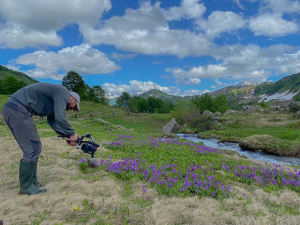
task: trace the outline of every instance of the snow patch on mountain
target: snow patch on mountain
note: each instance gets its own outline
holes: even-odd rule
[[[297,94],[298,94],[298,92],[290,93],[289,94],[289,90],[285,91],[287,92],[279,93],[277,93],[269,96],[269,95],[264,94],[259,96],[261,99],[257,102],[263,102],[261,101],[267,102],[272,100],[283,101],[288,101],[292,100],[293,97]]]

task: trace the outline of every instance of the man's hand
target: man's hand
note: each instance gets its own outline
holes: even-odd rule
[[[75,134],[69,138],[66,138],[67,144],[71,145],[72,146],[76,146],[76,141],[78,140],[78,136],[75,132]]]

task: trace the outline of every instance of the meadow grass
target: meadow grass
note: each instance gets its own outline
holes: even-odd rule
[[[0,127],[1,156],[0,169],[3,173],[0,177],[0,216],[6,224],[95,224],[298,224],[300,217],[299,174],[300,167],[268,164],[247,159],[237,153],[220,150],[181,140],[159,138],[162,127],[169,121],[168,115],[152,114],[143,115],[133,114],[128,115],[120,109],[82,101],[80,112],[76,112],[78,119],[74,118],[75,112],[68,112],[69,121],[79,135],[90,133],[100,145],[95,157],[99,166],[92,168],[87,166],[88,155],[84,154],[79,150],[66,145],[62,139],[57,138],[55,133],[49,126],[45,118],[34,117],[42,142],[43,148],[39,163],[39,175],[41,182],[46,184],[47,193],[37,196],[19,196],[18,170],[21,151],[4,123]],[[265,130],[268,134],[279,132],[267,129],[260,123],[253,125],[245,123],[259,117],[252,116],[229,124],[223,131],[228,138],[241,137],[241,129],[247,134],[247,126],[261,131]],[[287,117],[289,123],[283,125],[284,129],[294,129],[299,126]],[[222,130],[207,132],[209,134],[222,135]],[[286,120],[274,118],[272,123],[279,123]],[[109,122],[113,125],[100,122],[99,118]],[[233,121],[239,117],[231,116],[228,120]],[[128,130],[120,129],[114,125],[121,125]],[[238,124],[244,124],[244,128],[238,128]],[[112,111],[117,112],[114,117]],[[228,128],[233,134],[229,133]]]
[[[94,103],[88,102],[83,102],[80,104],[81,112],[69,112],[70,118],[74,118],[75,113],[78,117],[78,119],[83,118],[87,118],[91,112],[92,117],[97,117],[102,119],[115,125],[121,125],[127,129],[133,129],[139,133],[152,133],[161,132],[162,127],[168,123],[171,118],[168,114],[155,114],[137,113],[131,112],[128,115],[126,110],[111,106],[105,106]],[[114,117],[113,112],[116,112]]]
[[[214,135],[221,138],[229,139],[233,139],[237,141],[246,137],[254,135],[258,135],[267,134],[276,138],[284,140],[289,140],[291,141],[300,139],[300,121],[294,119],[294,113],[275,114],[257,114],[259,113],[252,114],[248,114],[241,112],[238,113],[221,117],[222,129],[218,129],[200,133],[202,137]]]

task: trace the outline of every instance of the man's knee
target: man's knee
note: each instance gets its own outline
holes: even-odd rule
[[[23,151],[23,161],[26,162],[35,162],[37,161],[39,156],[41,153],[42,145],[40,141],[30,140],[31,144],[31,148],[29,149],[22,149]]]
[[[42,146],[41,142],[40,141],[32,140],[31,141],[33,153],[33,155],[36,155],[37,157],[38,158],[41,152]]]

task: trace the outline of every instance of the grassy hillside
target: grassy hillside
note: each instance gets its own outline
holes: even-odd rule
[[[39,82],[38,81],[21,72],[18,72],[7,68],[1,65],[0,66],[0,80],[2,80],[6,78],[8,76],[12,76],[18,79],[19,80],[24,81],[27,85],[35,83]]]
[[[183,98],[178,96],[169,95],[159,90],[153,89],[140,95],[140,97],[145,98],[152,97],[161,99],[168,102],[175,103],[179,100]]]
[[[257,96],[263,94],[271,95],[277,93],[281,93],[290,90],[290,92],[295,92],[300,90],[300,73],[296,74],[284,77],[278,81],[273,83],[266,83],[266,82],[259,85],[255,88],[254,94]]]

